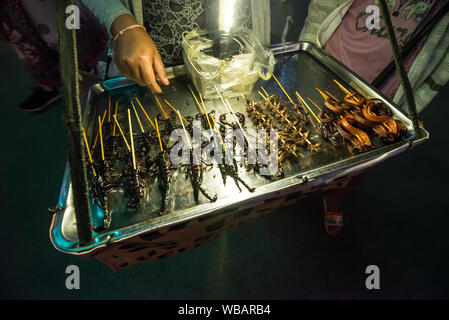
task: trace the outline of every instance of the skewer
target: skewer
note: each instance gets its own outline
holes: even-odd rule
[[[264,92],[267,97],[269,97],[269,95],[266,90],[265,90],[263,86],[261,86],[262,91]]]
[[[339,86],[342,91],[349,95],[349,94],[353,94],[348,90],[341,84],[335,79],[333,81]]]
[[[216,123],[213,117],[211,117],[211,119],[218,134],[222,142],[223,149],[226,150],[225,144],[220,132]]]
[[[340,89],[348,95],[354,94],[348,90],[335,79],[333,80],[340,88]],[[358,102],[359,102],[359,99],[358,98],[354,96],[353,98]]]
[[[286,95],[289,99],[293,105],[296,105],[290,97],[286,92],[275,76],[273,75],[274,78]],[[313,145],[311,141],[306,137],[305,141],[310,145]],[[302,137],[305,135],[300,131],[302,130],[298,130],[298,134]],[[286,120],[289,122],[287,118]],[[294,152],[292,153],[296,155]],[[312,123],[313,125],[313,122]]]
[[[308,99],[320,112],[322,112],[321,108],[311,99],[310,98],[309,96]]]
[[[231,112],[236,122],[240,128],[243,135],[248,144],[249,147],[254,150],[252,146],[250,145],[249,140],[246,135],[238,119],[228,101],[227,101],[223,98],[216,85],[214,83],[214,86],[225,107],[230,112]]]
[[[115,137],[116,129],[116,124],[114,121],[113,130],[113,137]],[[115,112],[115,117],[117,116],[118,106],[118,101],[116,101]]]
[[[209,116],[203,99],[201,93],[199,93],[200,98],[202,105],[204,109],[205,114],[210,130],[213,131],[213,129],[209,120]],[[223,147],[225,151],[225,147],[224,142],[218,129],[212,116],[211,118],[214,123],[215,128],[217,131],[222,141]],[[215,142],[216,144],[216,141]]]
[[[156,117],[155,119],[156,130],[157,132],[159,141],[161,152],[163,152],[162,141],[161,143],[161,138],[158,126],[157,119]]]
[[[136,100],[144,113],[146,117],[150,123],[153,127],[155,129],[156,129],[154,124],[151,119],[148,115],[147,113],[140,102],[136,96],[135,98]]]
[[[203,113],[203,112],[200,105],[198,100],[195,94],[190,85],[188,85],[188,87],[197,105],[197,107],[199,110],[202,115]]]
[[[136,170],[136,164],[135,153],[134,146],[133,135],[132,124],[130,110],[128,107],[128,114],[129,128],[131,144],[131,149],[133,165],[133,169]]]
[[[362,96],[366,99],[368,99],[367,95],[353,82],[351,82],[351,84]]]
[[[96,146],[99,135],[99,132],[97,132],[97,134],[94,140],[93,147],[92,145],[92,150],[94,150]],[[101,124],[103,124],[103,122],[104,122],[107,111],[106,109],[105,111],[101,121]]]
[[[321,112],[322,112],[321,108],[309,97],[308,96],[309,101]],[[335,122],[332,122],[332,123],[334,126],[335,127],[337,126]],[[325,118],[329,118],[329,117],[325,112],[324,115],[327,117]]]
[[[274,74],[272,75],[273,77],[280,87],[285,94],[292,104],[295,104],[291,98],[285,90],[284,88],[275,76]]]
[[[137,119],[142,133],[145,133],[144,129],[141,122],[135,107],[132,101],[131,100],[131,104],[133,108],[135,115]]]
[[[93,174],[95,178],[96,174],[93,164],[93,161],[90,150],[89,149],[87,138],[86,134],[84,129],[83,128],[83,133],[86,147],[89,159],[93,173]]]
[[[322,92],[319,88],[316,88],[317,91],[321,94],[324,99],[328,99],[328,96]]]
[[[128,151],[131,151],[131,149],[128,143],[121,127],[117,120],[116,116],[114,114],[114,120],[117,126],[118,127],[121,134],[127,147]]]
[[[209,127],[212,131],[212,127],[210,123],[209,118],[206,107],[205,106],[201,93],[199,93],[200,99],[205,113],[204,113],[206,117],[207,122],[208,122]]]
[[[338,101],[338,99],[326,90],[325,89],[325,93],[332,98],[337,101]]]
[[[259,95],[266,101],[268,101],[268,98],[263,95],[262,92],[258,91]]]
[[[159,107],[163,113],[166,119],[168,119],[168,117],[163,108],[162,107],[161,102],[160,104],[159,100],[155,94],[154,96],[155,98]]]
[[[302,102],[313,116],[314,116],[318,123],[322,123],[321,122],[312,110],[300,95],[297,91],[295,92],[299,100],[302,101]],[[311,121],[314,127],[315,127],[315,124]]]
[[[105,160],[104,151],[103,143],[102,130],[102,125],[100,116],[98,116],[99,131],[100,139],[101,153],[103,162]]]
[[[189,144],[190,148],[190,150],[193,150],[193,146],[192,145],[189,137],[183,122],[182,119],[182,117],[179,111],[180,110],[176,110],[177,113],[179,118],[185,134],[185,136]]]
[[[110,123],[111,108],[111,96],[109,96],[109,100],[108,115],[108,123]]]
[[[178,110],[173,107],[165,98],[164,101],[173,111],[178,112]],[[181,119],[187,123],[185,124],[189,124],[189,123],[181,114]]]

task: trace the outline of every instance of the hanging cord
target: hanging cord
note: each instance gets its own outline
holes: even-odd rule
[[[283,45],[284,46],[285,46],[287,34],[288,34],[289,28],[291,31],[294,39],[298,39],[297,33],[294,26],[292,17],[291,16],[291,10],[288,4],[287,5],[287,0],[280,0],[282,4],[283,8],[286,18],[286,24],[284,28],[281,40]]]
[[[393,56],[397,72],[398,72],[405,95],[408,104],[409,116],[413,124],[414,129],[416,137],[418,138],[422,135],[419,127],[419,123],[413,91],[409,81],[408,76],[405,70],[402,58],[401,57],[399,47],[395,35],[389,11],[386,0],[380,0],[381,10],[386,23],[387,28],[393,51]]]
[[[286,42],[286,37],[288,33],[289,28],[289,24],[294,22],[289,14],[286,18],[286,24],[285,24],[281,38],[281,41],[284,48],[285,50]]]
[[[57,3],[57,16],[59,39],[59,57],[61,77],[63,86],[63,92],[65,104],[64,120],[67,134],[68,153],[73,199],[73,203],[80,245],[85,245],[91,242],[92,238],[92,225],[89,206],[85,154],[85,148],[82,136],[81,113],[80,103],[78,93],[79,93],[78,78],[79,80],[76,41],[76,29],[66,29],[66,19],[68,16],[65,11],[68,6],[75,4],[75,0],[59,0]]]
[[[401,57],[405,58],[411,51],[429,32],[447,13],[449,10],[449,0],[441,0],[441,2],[435,3],[431,10],[439,10],[430,18],[425,17],[426,23],[421,23],[418,27],[413,33],[410,40],[401,48]],[[392,73],[395,69],[395,64],[393,60],[373,81],[371,85],[375,87],[379,87]]]

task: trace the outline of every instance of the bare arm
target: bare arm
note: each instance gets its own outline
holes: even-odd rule
[[[115,43],[115,61],[119,69],[123,75],[135,81],[142,86],[146,86],[160,94],[162,91],[156,80],[156,75],[165,86],[169,84],[166,74],[165,68],[160,55],[152,39],[143,29],[135,28],[125,32],[119,37]],[[116,18],[111,25],[110,33],[114,36],[122,30],[129,26],[137,23],[132,15],[125,14]]]

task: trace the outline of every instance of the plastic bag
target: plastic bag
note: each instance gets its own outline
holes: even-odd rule
[[[214,32],[208,32],[204,30],[194,30],[183,34],[183,57],[187,72],[191,78],[196,88],[202,95],[204,99],[215,99],[219,97],[217,91],[218,89],[223,97],[228,98],[248,94],[252,89],[259,77],[267,81],[272,76],[275,60],[271,51],[263,47],[249,29],[243,28],[238,28],[226,33],[218,31]]]

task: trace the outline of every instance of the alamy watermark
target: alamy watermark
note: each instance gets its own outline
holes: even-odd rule
[[[366,279],[365,281],[365,285],[368,290],[374,290],[372,289],[379,290],[380,288],[380,270],[378,266],[374,265],[370,265],[366,267],[365,272],[365,273],[369,275]]]
[[[371,14],[366,18],[365,23],[366,28],[370,30],[375,29],[379,29],[380,27],[380,10],[378,6],[374,5],[369,5],[365,10],[366,13]]]
[[[69,5],[68,7],[67,5],[65,12],[68,16],[66,19],[65,24],[66,28],[70,30],[75,29],[80,29],[80,10],[78,6],[76,5]]]
[[[207,165],[214,164],[223,164],[254,165],[258,166],[260,175],[275,175],[278,171],[278,132],[275,128],[268,131],[265,129],[254,130],[250,129],[243,130],[239,128],[235,129],[227,128],[220,132],[211,129],[203,130],[201,126],[201,121],[197,120],[193,122],[193,128],[191,135],[185,130],[181,128],[173,130],[170,136],[170,141],[174,143],[170,151],[170,157],[172,164],[177,165],[192,164],[199,165],[203,163]]]
[[[70,265],[66,267],[65,273],[68,274],[67,279],[66,277],[65,285],[68,290],[79,290],[80,288],[80,271],[78,266],[74,265]]]

